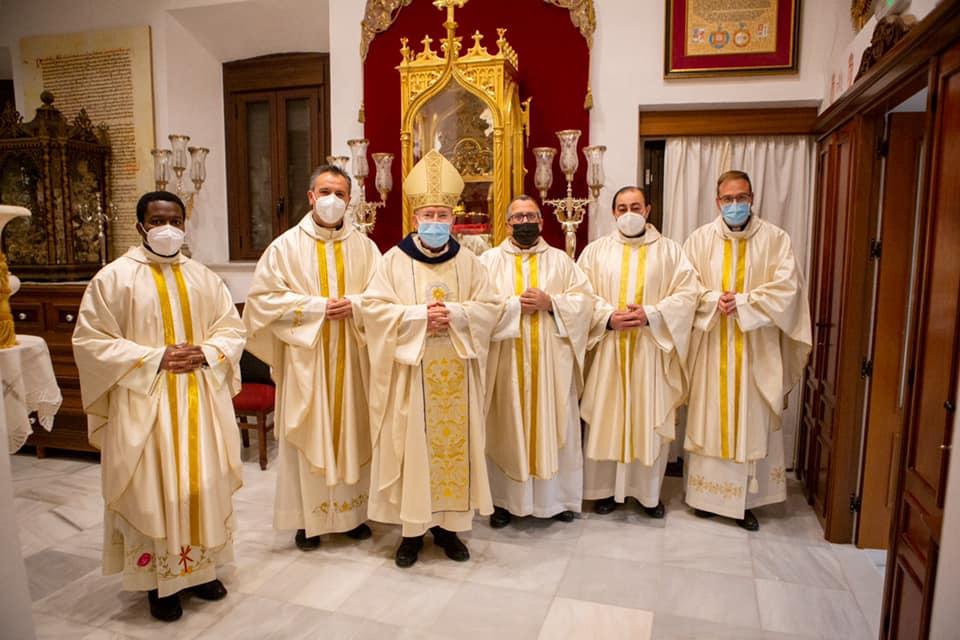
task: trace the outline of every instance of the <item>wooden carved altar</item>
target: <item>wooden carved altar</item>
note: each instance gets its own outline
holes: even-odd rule
[[[42,104],[32,121],[24,123],[20,114],[9,103],[0,116],[0,203],[23,206],[31,210],[33,216],[12,221],[3,231],[3,247],[11,272],[26,281],[68,281],[90,278],[101,267],[100,221],[84,221],[81,211],[110,206],[109,170],[111,151],[107,127],[94,125],[83,108],[72,122],[68,122],[53,104],[54,96],[46,90],[41,95]]]

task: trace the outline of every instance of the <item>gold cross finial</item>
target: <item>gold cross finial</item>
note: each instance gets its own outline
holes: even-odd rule
[[[434,0],[433,5],[442,11],[445,7],[447,11],[447,20],[450,22],[454,22],[454,9],[463,7],[467,0]]]

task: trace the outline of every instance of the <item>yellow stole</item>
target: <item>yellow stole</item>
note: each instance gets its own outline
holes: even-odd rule
[[[736,321],[723,314],[720,319],[720,406],[721,454],[723,459],[733,459],[735,452],[735,448],[739,433],[743,340],[743,334]],[[722,282],[723,291],[743,292],[746,255],[746,239],[737,239],[737,260],[734,268],[733,261],[733,240],[727,239],[724,243]],[[733,333],[734,345],[734,389],[732,427],[734,447],[730,448],[731,420],[729,409],[728,350],[731,328]],[[731,275],[734,275],[734,287],[731,287]]]
[[[623,428],[623,442],[621,450],[621,462],[625,464],[630,462],[636,457],[633,448],[633,439],[630,433],[630,379],[629,372],[632,368],[633,356],[639,330],[634,329],[619,332],[618,344],[624,421]],[[631,256],[634,245],[624,244],[622,256],[618,306],[618,310],[625,310],[630,302],[628,288],[630,273]],[[647,245],[639,245],[635,289],[632,303],[639,305],[643,302]]]
[[[199,392],[197,377],[195,371],[185,374],[187,379],[188,425],[188,450],[187,461],[188,467],[190,544],[200,544],[199,465]],[[168,346],[177,344],[175,327],[169,294],[161,264],[151,263],[150,267],[158,293],[164,329],[164,343]],[[177,492],[178,502],[180,497],[181,463],[179,440],[179,408],[177,375],[168,371],[165,375],[177,474]],[[194,341],[190,303],[184,279],[179,264],[170,264],[175,279],[186,343],[193,345]]]
[[[516,365],[519,383],[519,393],[522,419],[524,423],[529,459],[529,470],[531,475],[541,478],[549,477],[549,470],[541,470],[537,461],[538,399],[539,379],[539,352],[540,312],[527,315],[530,329],[530,359],[531,363],[530,384],[529,418],[527,418],[524,358],[524,340],[522,327],[525,315],[521,314],[521,328],[520,337],[515,340]],[[523,254],[515,254],[515,292],[518,297],[525,291],[522,265],[523,261]],[[538,288],[538,258],[536,253],[529,255],[529,288]]]
[[[345,358],[346,326],[343,321],[325,321],[322,326],[321,336],[328,393],[333,398],[333,414],[330,419],[333,426],[333,444],[335,460],[339,465],[341,431],[342,427],[342,410]],[[317,239],[316,246],[319,273],[320,295],[329,299],[330,295],[326,242]],[[333,248],[336,273],[337,293],[338,297],[344,297],[345,281],[342,241],[333,241]],[[338,339],[335,370],[331,365],[330,346],[331,322],[336,322]]]

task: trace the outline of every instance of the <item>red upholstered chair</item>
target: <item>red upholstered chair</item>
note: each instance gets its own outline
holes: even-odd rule
[[[275,400],[275,388],[269,374],[269,367],[245,350],[240,361],[242,385],[241,392],[232,399],[244,447],[250,446],[248,430],[254,429],[258,432],[259,462],[261,470],[265,470],[267,463],[267,431],[273,428],[272,418],[268,423],[268,416],[274,412]],[[255,422],[251,423],[244,419],[248,417],[255,418]]]

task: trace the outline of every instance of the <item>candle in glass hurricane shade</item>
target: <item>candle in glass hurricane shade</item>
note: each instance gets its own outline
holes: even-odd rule
[[[536,161],[536,165],[534,179],[534,183],[540,194],[541,201],[545,200],[553,181],[552,165],[554,157],[556,153],[556,149],[547,147],[537,147],[532,149]]]
[[[335,156],[331,155],[326,158],[328,164],[335,166],[341,170],[346,171],[348,162],[351,159],[347,156]]]
[[[205,168],[205,161],[206,157],[209,152],[209,148],[193,147],[189,147],[188,150],[190,154],[190,177],[194,185],[196,191],[200,190],[206,177]]]
[[[154,179],[157,190],[165,190],[167,184],[169,180],[169,169],[172,153],[170,150],[160,149],[155,149],[150,152],[154,158]]]
[[[369,168],[366,155],[369,142],[367,139],[354,139],[346,141],[351,150],[354,174],[358,180],[364,180],[369,174]]]
[[[583,152],[587,162],[587,173],[586,177],[593,199],[596,200],[604,184],[603,161],[604,152],[606,151],[606,146],[602,145],[584,147]]]
[[[579,165],[577,150],[577,143],[581,134],[581,130],[563,130],[556,133],[561,145],[559,162],[560,168],[568,182],[572,181]]]
[[[393,184],[391,171],[392,163],[394,156],[392,153],[374,153],[372,156],[374,161],[376,173],[375,180],[375,185],[377,190],[380,195],[381,200],[386,200],[389,193],[392,189]]]
[[[173,152],[173,168],[179,178],[187,166],[187,147],[190,137],[185,135],[170,134],[169,138]]]

